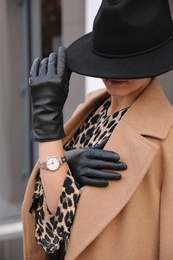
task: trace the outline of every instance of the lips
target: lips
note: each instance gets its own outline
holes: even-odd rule
[[[119,80],[109,79],[107,80],[109,84],[110,85],[115,87],[116,86],[120,86],[126,83],[128,81],[124,80]]]

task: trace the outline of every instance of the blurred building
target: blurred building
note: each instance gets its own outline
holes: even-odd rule
[[[102,0],[7,0],[1,0],[0,3],[0,103],[0,205],[0,260],[23,260],[22,249],[22,228],[20,215],[21,205],[25,188],[32,168],[37,159],[37,144],[33,144],[30,140],[30,101],[28,87],[28,77],[31,64],[33,60],[37,57],[43,58],[53,51],[57,51],[59,44],[67,46],[76,39],[92,29],[92,25],[93,19]],[[72,74],[69,96],[64,111],[64,118],[66,122],[73,112],[78,103],[84,101],[86,93],[97,88],[103,87],[101,81],[99,80]],[[173,72],[169,72],[159,78],[163,86],[166,85],[165,92],[173,105]],[[170,0],[171,9],[173,5],[173,0]]]

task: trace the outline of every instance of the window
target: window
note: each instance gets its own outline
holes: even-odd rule
[[[46,1],[48,0],[42,0],[41,5],[41,10],[42,30],[42,57],[47,57],[52,52],[57,52],[58,48],[61,44],[61,0],[52,0]]]

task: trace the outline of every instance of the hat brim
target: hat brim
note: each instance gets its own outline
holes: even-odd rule
[[[74,72],[83,75],[92,77],[103,78],[131,79],[143,78],[154,77],[162,74],[172,69],[173,69],[173,38],[161,47],[146,53],[139,55],[129,57],[121,58],[113,58],[100,56],[96,54],[92,51],[92,32],[87,34],[80,38],[69,46],[67,50],[67,64],[69,69]]]

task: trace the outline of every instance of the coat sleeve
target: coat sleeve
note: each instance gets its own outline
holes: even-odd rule
[[[173,259],[173,158],[172,158],[164,174],[163,184],[162,188],[161,197],[161,202],[160,221],[160,256],[159,260],[169,260]]]
[[[35,224],[33,216],[29,213],[29,209],[32,202],[32,199],[34,192],[36,180],[36,177],[39,171],[38,164],[36,164],[31,174],[26,190],[22,206],[22,213],[23,233],[23,248],[24,260],[36,260],[38,259],[47,260],[51,259],[49,257],[41,247],[37,243],[35,237]]]

